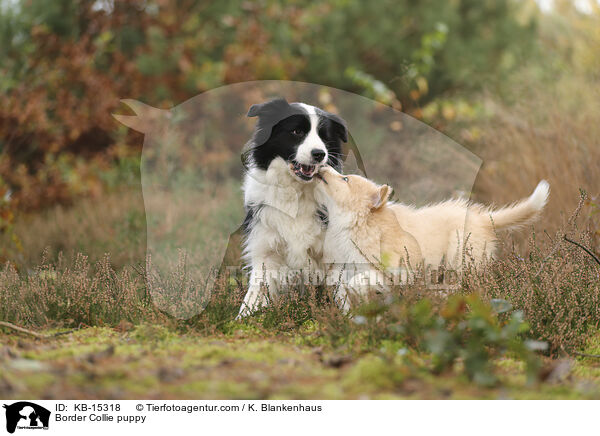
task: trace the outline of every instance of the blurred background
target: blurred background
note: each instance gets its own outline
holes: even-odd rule
[[[551,181],[551,201],[539,228],[556,230],[577,205],[580,187],[590,194],[581,213],[581,225],[592,230],[596,251],[600,238],[598,196],[600,192],[600,7],[596,1],[472,0],[381,1],[335,0],[316,2],[285,1],[109,0],[0,0],[0,259],[26,271],[45,257],[71,256],[80,251],[96,261],[109,252],[115,268],[144,261],[146,223],[140,180],[140,159],[144,136],[114,120],[111,113],[134,114],[120,100],[128,97],[167,110],[203,92],[228,84],[265,79],[304,81],[334,87],[374,99],[418,119],[458,142],[483,160],[472,197],[477,201],[509,202],[528,194],[542,177]],[[210,152],[198,154],[192,164],[213,169],[213,176],[226,184],[231,170],[217,170],[242,152],[243,143],[228,143]]]

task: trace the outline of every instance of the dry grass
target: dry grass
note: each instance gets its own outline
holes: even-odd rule
[[[571,86],[561,85],[554,89],[539,90],[539,86],[533,86],[523,93],[519,103],[509,108],[487,102],[494,115],[481,126],[482,137],[470,146],[484,161],[475,186],[476,198],[501,204],[514,201],[529,194],[541,179],[547,179],[551,186],[550,198],[539,227],[553,233],[566,223],[564,214],[577,207],[580,188],[588,193],[588,198],[581,212],[580,228],[589,230],[592,245],[597,251],[600,247],[600,218],[598,205],[600,201],[600,114],[596,102],[599,96],[592,83],[570,79]],[[571,108],[560,103],[565,100],[578,102],[577,108]],[[564,95],[568,90],[569,96]]]
[[[528,193],[540,178],[548,178],[552,185],[551,201],[535,231],[524,232],[515,240],[504,238],[500,260],[468,275],[461,292],[476,292],[488,299],[501,298],[510,301],[516,309],[523,309],[530,326],[529,335],[549,342],[554,353],[561,348],[578,349],[600,326],[600,267],[588,253],[563,239],[565,234],[597,254],[599,224],[593,189],[600,181],[594,159],[600,162],[600,148],[591,146],[598,128],[584,115],[560,120],[544,119],[535,127],[515,121],[516,108],[511,114],[511,120],[502,119],[491,124],[482,139],[489,154],[476,187],[478,200],[493,199],[498,203],[508,202]],[[119,192],[100,199],[85,201],[70,209],[54,208],[41,215],[19,220],[15,229],[24,247],[0,273],[0,319],[32,327],[94,325],[117,325],[122,322],[165,322],[209,333],[230,329],[245,289],[243,282],[226,277],[219,279],[204,310],[190,320],[180,322],[157,309],[177,305],[177,285],[190,296],[195,292],[181,276],[182,267],[165,282],[170,290],[161,302],[149,296],[143,270],[145,251],[145,221],[140,193]],[[321,335],[331,343],[341,344],[356,341],[370,347],[399,336],[389,329],[410,298],[424,295],[426,290],[416,289],[391,302],[372,301],[361,309],[373,315],[365,325],[356,324],[330,304],[327,291],[309,288],[302,291],[298,289],[277,300],[267,309],[247,322],[267,331],[295,331],[307,322],[315,322]],[[591,195],[581,203],[576,217],[569,218],[562,213],[577,206],[577,185],[589,189]],[[221,204],[214,200],[202,212],[208,215]],[[186,307],[168,312],[191,312]],[[45,260],[40,254],[48,246]],[[557,145],[551,153],[547,147]],[[77,252],[87,253],[89,259]],[[66,254],[59,258],[61,249]]]
[[[107,256],[92,268],[86,256],[80,254],[71,262],[67,262],[61,257],[55,262],[44,262],[30,273],[19,274],[9,262],[0,273],[0,319],[18,324],[34,326],[63,326],[76,327],[82,325],[117,325],[120,321],[137,322],[155,319],[155,309],[146,296],[143,282],[128,270],[124,269],[118,273],[113,269]]]
[[[72,260],[80,253],[85,253],[93,263],[100,260],[110,252],[112,265],[119,269],[127,265],[143,263],[146,249],[146,227],[144,205],[141,192],[129,189],[118,191],[95,198],[85,199],[70,207],[57,205],[38,214],[29,214],[17,216],[14,228],[14,233],[18,241],[18,245],[13,242],[11,234],[0,234],[0,260],[12,262],[18,269],[31,269],[41,263],[43,254],[56,261],[61,251],[64,258]]]

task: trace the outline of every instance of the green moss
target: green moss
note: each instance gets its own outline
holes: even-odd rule
[[[136,327],[131,334],[132,337],[141,342],[147,341],[156,342],[154,343],[163,342],[167,342],[176,338],[176,335],[164,326],[155,324],[141,324]]]
[[[107,327],[91,327],[85,329],[77,330],[72,333],[72,337],[77,339],[82,342],[89,343],[95,343],[115,339],[120,335],[115,330]]]
[[[388,355],[392,355],[403,354],[403,352],[408,352],[407,346],[404,342],[395,340],[382,340],[380,347],[380,351]]]
[[[265,334],[256,325],[249,322],[232,320],[224,324],[221,329],[224,334],[229,336],[242,337],[242,336],[249,337],[258,337]]]
[[[574,375],[589,380],[595,380],[596,382],[600,382],[600,362],[587,358],[578,358],[574,365],[574,367],[572,371]]]
[[[383,340],[377,344],[377,351],[363,352],[367,348],[358,343],[337,349],[329,342],[317,349],[308,341],[298,340],[304,337],[319,337],[319,327],[315,322],[303,323],[298,331],[280,335],[262,334],[250,325],[243,334],[236,333],[206,337],[192,333],[177,333],[167,328],[144,325],[126,333],[104,328],[89,328],[51,340],[39,341],[31,338],[0,335],[0,342],[12,349],[21,359],[31,359],[44,363],[40,367],[18,370],[8,364],[3,368],[5,378],[15,380],[13,396],[24,397],[56,396],[62,393],[72,398],[143,398],[148,396],[170,398],[327,399],[368,398],[491,398],[600,398],[600,362],[593,359],[577,359],[572,371],[573,377],[554,384],[542,383],[536,386],[526,386],[523,362],[513,358],[494,359],[501,383],[498,387],[481,388],[468,381],[459,368],[437,375],[430,372],[431,356],[409,348],[400,340]],[[338,366],[331,364],[330,355],[347,355],[350,360]],[[587,351],[594,351],[597,342],[591,342]]]
[[[588,340],[586,344],[586,346],[583,352],[587,354],[589,354],[600,355],[600,332],[596,333],[596,334],[591,336]]]
[[[369,355],[360,359],[348,372],[343,380],[343,385],[349,390],[353,392],[371,392],[383,390],[387,391],[392,390],[399,386],[404,380],[407,373],[407,368],[400,365],[392,361],[385,360],[380,357]]]
[[[55,375],[45,372],[36,372],[23,375],[19,378],[19,382],[27,386],[28,391],[34,393],[41,392],[46,389],[57,381],[57,377]]]
[[[63,344],[65,345],[53,348],[39,348],[23,352],[23,357],[38,360],[58,360],[84,356],[92,353],[97,352],[106,347],[106,345],[98,344]]]
[[[183,384],[179,384],[168,388],[168,391],[178,397],[182,396],[189,398],[197,398],[202,397],[204,393],[206,393],[208,389],[210,384],[208,380],[195,380],[189,381]]]

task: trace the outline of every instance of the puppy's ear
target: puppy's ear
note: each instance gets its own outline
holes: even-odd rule
[[[388,185],[380,185],[377,189],[372,196],[372,203],[371,210],[377,210],[387,203],[392,190]]]
[[[273,114],[284,111],[289,109],[289,105],[287,101],[283,98],[277,98],[267,102],[259,104],[252,105],[249,110],[247,114],[248,117],[262,116],[266,114]]]

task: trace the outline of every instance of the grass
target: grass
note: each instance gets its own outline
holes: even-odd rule
[[[508,107],[488,97],[484,100],[490,111],[490,116],[472,124],[479,133],[476,139],[463,139],[463,143],[482,158],[483,164],[475,184],[475,199],[501,204],[510,203],[520,196],[528,195],[542,178],[548,180],[551,187],[550,198],[544,212],[543,227],[552,233],[565,225],[569,212],[577,208],[580,190],[586,191],[588,196],[581,210],[579,225],[580,230],[590,229],[591,247],[600,251],[600,217],[599,213],[600,187],[600,172],[596,163],[600,161],[600,149],[597,138],[600,134],[600,113],[592,102],[598,99],[597,85],[588,78],[566,76],[557,80],[553,87],[541,88],[535,79],[523,78],[515,89],[521,103]],[[522,249],[528,244],[522,238]],[[565,107],[576,102],[578,107]]]
[[[191,260],[181,257],[170,274],[157,279],[152,273],[151,261],[121,267],[106,253],[101,256],[97,251],[93,261],[85,255],[52,255],[52,248],[47,248],[38,265],[24,268],[15,263],[6,263],[0,271],[0,319],[37,328],[86,325],[91,326],[115,326],[121,322],[179,322],[168,313],[199,314],[184,323],[200,328],[222,330],[224,324],[235,316],[245,290],[244,281],[237,277],[222,277],[217,281],[204,309],[196,305],[198,288],[187,277]],[[554,235],[531,232],[526,252],[517,252],[509,239],[502,239],[500,260],[495,261],[476,271],[467,271],[460,292],[479,294],[484,300],[499,299],[510,301],[515,308],[525,312],[533,339],[550,341],[552,352],[563,346],[574,350],[587,339],[588,333],[600,327],[600,269],[594,258],[580,247],[564,239],[565,234],[593,252],[593,233],[589,228],[580,230],[581,214],[588,197],[582,197],[578,209]],[[327,299],[322,290],[310,288],[305,296],[298,290],[280,302],[275,302],[264,314],[261,322],[265,328],[281,328],[286,325],[298,326],[318,315],[329,320],[321,326],[331,325],[332,336],[348,323],[332,310],[324,310],[320,300]],[[404,293],[423,294],[426,290],[418,287]],[[375,312],[391,312],[389,305],[375,308]],[[134,251],[120,253],[121,258],[127,258],[137,251],[137,246]],[[89,224],[83,218],[79,226],[86,228]],[[163,310],[177,304],[177,310]],[[74,223],[75,219],[71,216],[67,221]]]
[[[0,258],[4,262],[8,261],[20,271],[30,270],[44,261],[56,261],[60,252],[64,259],[72,260],[80,253],[85,253],[92,262],[100,261],[107,253],[111,253],[111,264],[118,269],[144,261],[146,250],[146,218],[141,190],[130,188],[108,193],[99,198],[91,198],[82,200],[70,207],[57,205],[36,214],[20,214],[15,221],[13,234],[4,233],[0,235]],[[14,244],[13,235],[18,242]]]

